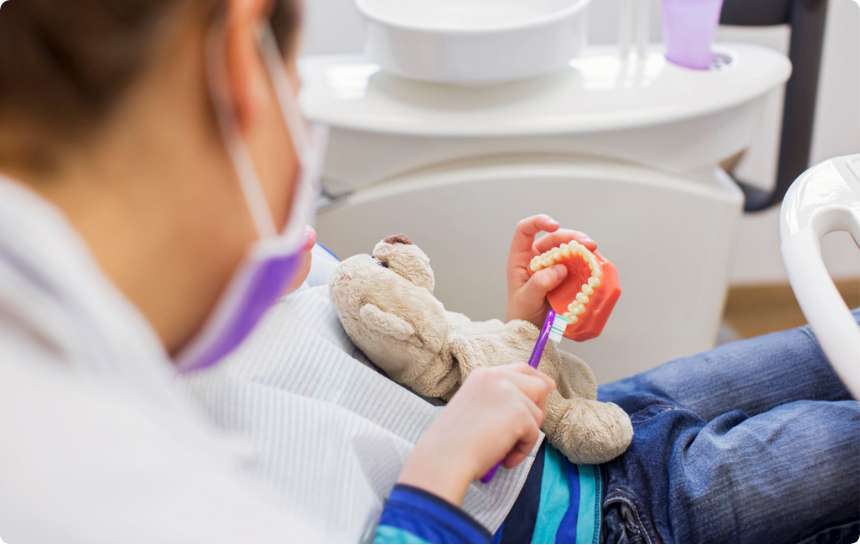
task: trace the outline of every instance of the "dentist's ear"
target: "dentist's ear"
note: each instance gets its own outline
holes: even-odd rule
[[[261,25],[271,12],[271,0],[225,0],[225,47],[226,77],[233,103],[235,120],[240,131],[244,133],[248,131],[262,102],[266,100],[268,81],[264,64],[260,56],[258,43],[258,33]]]

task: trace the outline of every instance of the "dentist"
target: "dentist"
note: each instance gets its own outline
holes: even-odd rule
[[[298,87],[295,58],[300,12],[297,0],[78,0],[10,0],[0,8],[0,432],[0,536],[9,541],[319,541],[324,534],[297,498],[281,498],[245,470],[235,449],[175,380],[177,373],[208,368],[233,351],[305,265],[312,238],[308,231],[326,132],[301,120],[295,97]],[[538,439],[544,401],[553,381],[524,365],[499,368],[473,375],[414,448],[387,510],[389,521],[401,521],[430,541],[473,541],[485,539],[484,531],[457,507],[469,482],[504,457],[508,466],[519,464]]]

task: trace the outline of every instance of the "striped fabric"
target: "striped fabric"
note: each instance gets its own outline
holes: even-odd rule
[[[380,524],[377,529],[376,536],[374,543],[381,544],[423,544],[428,542],[412,533],[402,529],[384,524]]]
[[[391,381],[366,364],[343,332],[329,299],[327,286],[302,289],[284,300],[273,309],[254,335],[228,363],[186,379],[193,393],[220,426],[250,440],[249,450],[263,477],[293,505],[301,505],[330,528],[333,540],[371,541],[385,501],[411,448],[439,409]],[[473,485],[467,494],[464,510],[494,532],[509,513],[527,477],[534,457],[513,471],[502,471],[490,485]]]
[[[554,448],[550,446],[545,449],[544,465],[538,512],[531,543],[599,543],[602,484],[599,466],[572,464]]]
[[[599,466],[572,464],[551,446],[544,444],[538,453],[538,457],[524,487],[511,512],[495,536],[495,543],[598,543],[601,521],[602,484]]]

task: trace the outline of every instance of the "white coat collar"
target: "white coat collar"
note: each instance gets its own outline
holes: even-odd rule
[[[61,211],[21,184],[0,177],[0,316],[13,314],[19,325],[23,323],[53,352],[61,352],[58,357],[83,373],[116,374],[156,387],[167,377],[171,380],[175,373],[156,333],[140,312],[111,282],[99,268],[88,248]]]

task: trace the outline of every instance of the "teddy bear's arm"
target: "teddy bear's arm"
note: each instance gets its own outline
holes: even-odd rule
[[[556,378],[558,385],[558,389],[564,398],[570,398],[576,396],[591,400],[597,399],[597,380],[591,368],[580,358],[562,350],[558,350],[561,363],[559,374]]]
[[[359,316],[364,325],[375,332],[384,337],[391,337],[401,341],[408,341],[414,337],[416,332],[413,326],[406,321],[392,313],[385,312],[377,306],[371,303],[362,306],[359,312]]]

